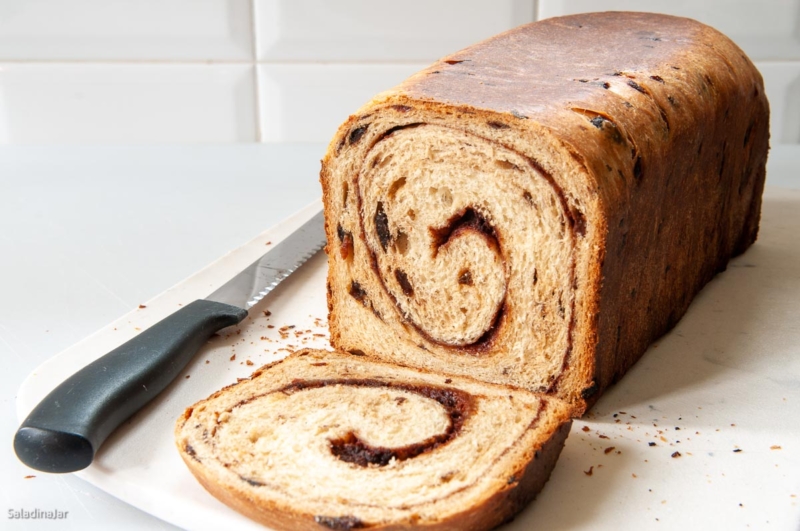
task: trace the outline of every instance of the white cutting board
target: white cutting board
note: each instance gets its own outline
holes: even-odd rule
[[[800,325],[800,192],[772,189],[766,193],[759,241],[702,291],[677,327],[653,346],[621,382],[609,390],[585,418],[576,421],[552,477],[539,496],[507,529],[611,529],[800,529]],[[325,293],[326,258],[321,252],[282,284],[256,308],[244,322],[211,340],[174,384],[109,438],[90,467],[76,475],[113,495],[157,517],[187,529],[265,529],[218,502],[201,488],[185,467],[173,445],[173,423],[186,407],[300,346],[328,348]],[[25,380],[18,394],[17,409],[20,421],[58,382],[185,304],[206,295],[298,227],[321,208],[317,202],[137,309],[41,365]],[[279,328],[293,326],[284,340]]]

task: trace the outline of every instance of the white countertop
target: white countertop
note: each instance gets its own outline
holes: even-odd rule
[[[57,521],[10,521],[10,528],[31,529],[56,526],[60,529],[167,529],[171,526],[112,497],[72,475],[50,475],[32,471],[17,461],[10,444],[18,424],[13,403],[20,382],[39,364],[165,290],[319,197],[318,168],[324,144],[166,147],[0,147],[0,256],[4,259],[0,268],[0,359],[6,361],[0,379],[4,414],[0,423],[7,450],[0,452],[2,510],[35,509],[68,511],[68,518]],[[778,146],[771,152],[767,185],[800,189],[800,146]]]

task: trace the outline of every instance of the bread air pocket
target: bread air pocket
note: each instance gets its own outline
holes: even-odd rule
[[[425,526],[432,529],[488,529],[512,517],[537,494],[547,480],[571,425],[567,405],[555,399],[457,377],[453,378],[390,365],[346,354],[305,350],[254,373],[253,377],[223,390],[188,409],[176,426],[176,441],[183,460],[206,489],[228,505],[271,527],[286,529],[374,529]]]

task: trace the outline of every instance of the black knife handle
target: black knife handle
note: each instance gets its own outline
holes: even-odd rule
[[[246,310],[222,303],[204,300],[197,300],[177,311],[117,348],[78,371],[58,386],[37,405],[21,425],[14,438],[14,449],[20,460],[31,468],[50,473],[62,473],[80,470],[90,465],[97,450],[111,433],[124,421],[154,398],[172,382],[188,364],[202,345],[218,330],[241,322],[247,314]]]

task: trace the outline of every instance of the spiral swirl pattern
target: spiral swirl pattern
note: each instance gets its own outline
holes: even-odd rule
[[[411,122],[381,132],[373,125],[355,141],[362,153],[352,171],[338,174],[355,176],[341,184],[345,191],[329,204],[330,218],[338,220],[336,245],[340,252],[331,254],[334,317],[358,321],[378,319],[379,323],[334,333],[334,343],[341,348],[355,348],[402,363],[434,367],[443,371],[459,370],[492,381],[508,381],[503,377],[528,365],[524,386],[535,391],[550,389],[569,355],[574,307],[574,252],[577,227],[559,187],[533,160],[500,143],[463,130],[430,123]],[[381,345],[390,343],[410,346],[406,350],[392,349],[397,354],[386,354]]]
[[[512,489],[521,478],[513,463],[531,452],[543,411],[553,407],[534,394],[369,362],[363,358],[322,351],[302,352],[254,374],[253,378],[225,390],[192,407],[177,424],[177,441],[186,462],[213,494],[221,483],[228,490],[245,489],[250,503],[291,507],[302,506],[309,519],[351,519],[365,525],[389,519],[436,519],[445,516],[444,503],[470,503],[487,495],[486,489]]]

